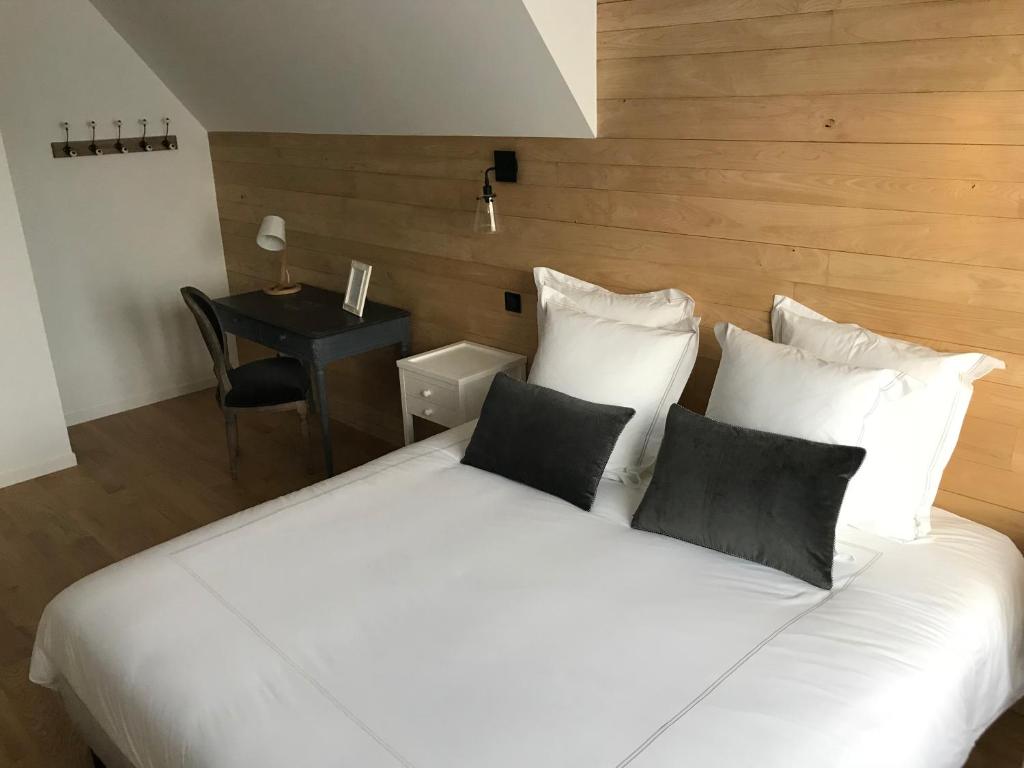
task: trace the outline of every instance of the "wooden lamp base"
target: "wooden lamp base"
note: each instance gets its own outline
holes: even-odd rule
[[[296,293],[302,290],[302,286],[299,284],[276,284],[274,285],[263,289],[264,293],[276,296],[287,295]]]
[[[283,249],[281,254],[279,278],[278,282],[272,286],[262,289],[268,295],[278,296],[294,294],[302,290],[301,284],[292,283],[286,257]]]

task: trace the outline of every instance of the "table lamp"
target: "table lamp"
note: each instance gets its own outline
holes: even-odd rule
[[[265,250],[281,253],[279,279],[276,285],[264,288],[264,292],[270,295],[285,295],[297,293],[301,290],[301,285],[292,283],[290,277],[285,251],[286,239],[285,220],[279,216],[273,215],[266,215],[262,221],[256,239],[257,245]]]

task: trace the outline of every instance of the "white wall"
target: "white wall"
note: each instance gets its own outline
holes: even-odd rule
[[[177,291],[180,286],[193,283],[214,295],[226,293],[227,285],[206,131],[87,0],[0,0],[0,122],[66,420],[71,424],[160,400],[212,383],[211,363]],[[96,119],[100,136],[113,136],[112,120],[122,118],[131,136],[141,116],[156,124],[167,115],[182,147],[179,151],[97,158],[52,159],[48,143],[61,138],[59,122],[66,119],[73,124],[73,138],[88,138],[86,120]]]
[[[273,131],[319,133],[406,134],[594,137],[596,110],[596,3],[592,0],[531,0],[531,12],[518,0],[116,0],[92,1],[210,131]]]
[[[2,354],[0,365],[0,487],[75,465],[75,460],[69,442],[30,264],[5,152],[2,133],[0,133],[0,347]]]

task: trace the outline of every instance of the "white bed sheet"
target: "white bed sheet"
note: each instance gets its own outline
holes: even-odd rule
[[[137,768],[319,767],[494,768],[551,767],[885,766],[941,768],[962,765],[975,738],[1024,688],[1024,559],[1004,535],[938,510],[932,536],[904,545],[845,529],[838,545],[834,591],[824,592],[770,569],[627,527],[640,491],[605,481],[589,514],[538,491],[458,463],[472,427],[468,425],[388,455],[361,468],[215,523],[91,575],[55,597],[41,618],[30,677],[42,685],[68,684]]]

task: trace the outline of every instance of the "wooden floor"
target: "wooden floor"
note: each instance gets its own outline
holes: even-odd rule
[[[74,733],[53,693],[28,683],[28,662],[37,621],[45,604],[64,587],[98,568],[209,522],[316,481],[305,469],[305,451],[294,414],[255,415],[241,420],[242,457],[239,479],[232,482],[227,472],[222,424],[211,392],[201,392],[73,427],[70,436],[80,466],[0,490],[0,766],[15,768],[87,768],[86,749]],[[1020,768],[1024,757],[1024,715],[1011,711],[993,726],[979,744],[969,764],[973,768]],[[378,439],[334,424],[335,461],[339,470],[359,465],[392,449]]]

